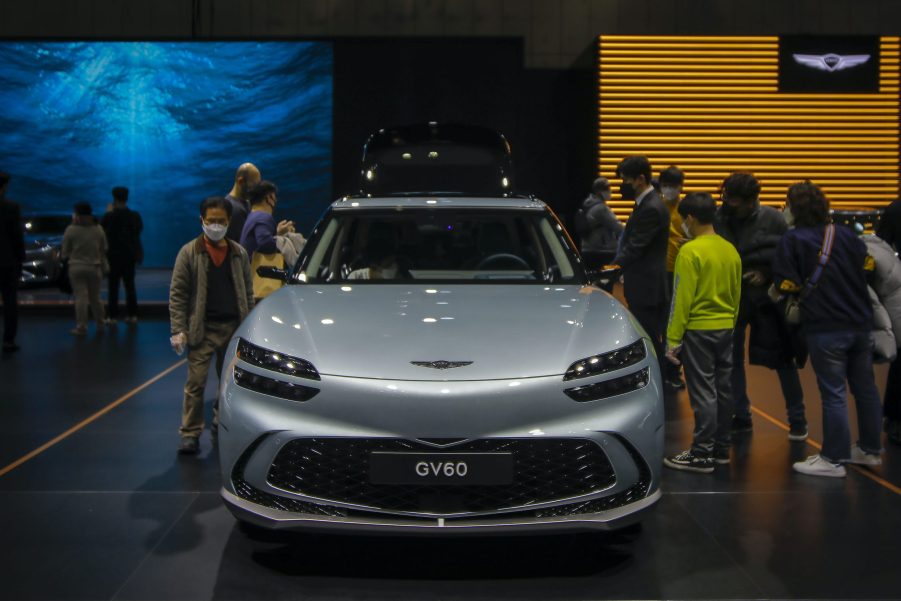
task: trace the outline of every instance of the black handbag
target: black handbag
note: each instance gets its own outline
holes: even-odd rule
[[[68,260],[63,260],[57,283],[57,285],[60,291],[65,294],[73,294],[73,290],[69,276],[69,264]]]

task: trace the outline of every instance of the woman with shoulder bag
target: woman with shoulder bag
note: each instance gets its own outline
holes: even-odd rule
[[[89,306],[98,331],[102,331],[105,317],[103,304],[100,295],[104,264],[106,259],[107,245],[105,233],[92,214],[91,204],[79,201],[74,207],[73,223],[64,232],[61,255],[63,260],[68,262],[68,274],[74,296],[76,319],[76,326],[70,333],[81,337],[87,333],[88,312]]]
[[[843,463],[854,463],[873,466],[881,464],[881,406],[873,371],[873,312],[868,290],[867,274],[873,270],[873,262],[865,245],[850,228],[829,224],[829,203],[820,189],[809,181],[791,185],[788,191],[787,215],[795,227],[783,236],[773,264],[774,284],[781,293],[797,295],[801,326],[821,395],[824,437],[821,452],[793,465],[795,471],[814,476],[843,477],[847,474]],[[858,415],[859,442],[851,446],[846,393],[846,382],[854,397]]]

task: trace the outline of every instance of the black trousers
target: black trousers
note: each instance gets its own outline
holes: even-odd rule
[[[653,342],[661,366],[661,370],[665,370],[667,361],[664,356],[665,347],[663,341],[666,322],[668,315],[665,305],[630,305],[629,309],[635,317],[639,323],[645,330]]]
[[[125,288],[126,300],[126,313],[128,317],[137,317],[137,301],[135,283],[135,262],[123,262],[119,263],[110,261],[108,300],[109,307],[108,314],[109,318],[114,319],[118,319],[118,305],[119,285],[121,281]]]
[[[901,421],[901,358],[897,358],[891,364],[888,373],[883,406],[885,418],[895,421]],[[898,351],[901,352],[901,347]]]
[[[18,287],[19,267],[0,267],[0,295],[2,295],[4,323],[3,338],[3,343],[10,344],[14,343],[17,335],[18,321],[17,291]]]

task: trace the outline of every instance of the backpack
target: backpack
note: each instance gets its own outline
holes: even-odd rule
[[[573,222],[574,229],[580,237],[586,237],[591,234],[592,229],[584,210],[585,209],[579,208],[574,215]]]

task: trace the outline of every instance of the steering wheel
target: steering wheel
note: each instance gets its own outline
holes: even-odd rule
[[[517,269],[532,270],[531,266],[523,259],[517,255],[508,253],[498,253],[490,255],[479,261],[474,270],[480,270],[487,269],[492,267],[496,268]]]

